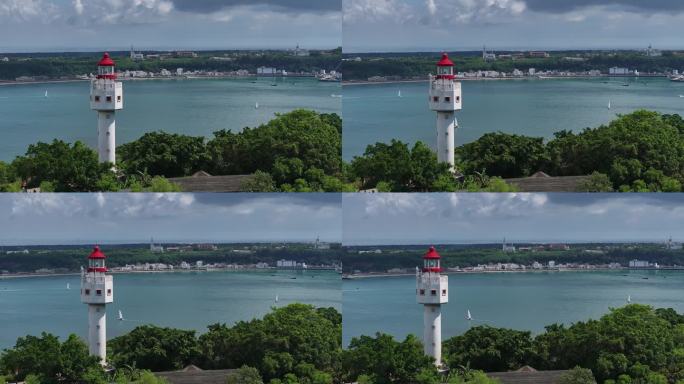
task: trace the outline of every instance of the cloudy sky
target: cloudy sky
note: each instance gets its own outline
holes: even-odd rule
[[[341,241],[341,215],[340,194],[98,194],[0,194],[0,245],[124,243],[147,243],[151,237],[160,242],[244,242],[293,241],[314,241],[317,235],[323,241]]]
[[[503,237],[513,242],[609,242],[664,241],[670,236],[676,241],[684,241],[684,196],[680,194],[495,194],[344,194],[343,199],[344,212],[343,225],[343,245],[457,243],[482,243],[501,242]]]
[[[560,49],[645,48],[650,44],[658,48],[684,49],[681,37],[684,33],[684,1],[680,0],[342,0],[344,12],[344,52],[394,51],[478,50],[485,44],[493,49]]]
[[[23,52],[111,50],[126,50],[132,44],[141,49],[210,49],[253,48],[294,48],[298,42],[303,48],[334,48],[341,45],[341,0],[0,0],[0,52]]]

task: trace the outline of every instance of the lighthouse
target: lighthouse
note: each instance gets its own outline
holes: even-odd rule
[[[455,163],[454,155],[455,141],[455,131],[457,127],[457,121],[455,117],[455,112],[462,109],[461,90],[461,83],[456,80],[454,73],[454,64],[449,58],[447,53],[443,53],[441,60],[437,64],[437,74],[429,76],[429,108],[437,113],[437,153],[438,161],[444,163],[448,163],[453,171]]]
[[[123,108],[123,92],[122,83],[116,81],[115,64],[108,53],[104,53],[103,57],[98,63],[98,73],[95,79],[91,80],[90,101],[91,109],[98,111],[98,156],[101,163],[108,162],[114,164],[116,160],[115,151],[116,142],[115,139],[115,111]]]
[[[424,264],[422,270],[417,268],[416,273],[416,293],[417,303],[424,305],[424,327],[423,334],[424,350],[425,354],[434,358],[436,366],[441,366],[441,305],[448,303],[448,276],[441,274],[440,257],[434,247],[430,247],[423,257]]]
[[[107,269],[105,265],[105,256],[96,245],[88,257],[88,269],[81,272],[81,301],[88,306],[88,337],[89,351],[91,355],[99,357],[102,365],[106,365],[106,304],[113,303],[113,277],[107,274]]]

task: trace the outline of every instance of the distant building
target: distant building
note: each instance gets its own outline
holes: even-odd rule
[[[505,253],[515,253],[516,251],[516,247],[512,245],[508,245],[506,242],[506,240],[504,237],[502,244],[502,251]]]
[[[130,59],[136,61],[140,61],[144,60],[144,54],[142,53],[136,53],[133,48],[133,46],[131,46],[130,55]]]
[[[514,69],[512,73],[514,77],[520,77],[524,75],[525,74],[521,71],[517,69]]]
[[[266,75],[275,76],[277,72],[276,68],[268,67],[263,67],[263,66],[257,68],[257,74],[260,75]]]
[[[652,48],[652,44],[651,46],[650,44],[646,50],[646,56],[651,57],[658,57],[662,56],[662,52],[660,50]]]
[[[630,72],[628,68],[616,67],[611,67],[609,70],[609,74],[612,75],[629,75]]]
[[[544,51],[530,51],[529,54],[530,57],[537,58],[546,58],[550,57],[549,53]]]
[[[307,269],[308,267],[305,262],[300,263],[293,260],[287,260],[281,259],[283,260],[277,260],[276,265],[278,269]]]
[[[548,268],[555,268],[556,266],[556,265],[555,261],[549,261],[548,264]]]
[[[635,269],[642,268],[659,268],[659,265],[656,263],[651,263],[647,261],[640,260],[634,259],[629,262],[629,268],[637,268]]]
[[[150,251],[153,253],[163,253],[164,251],[164,247],[160,245],[155,245],[153,238],[151,238],[150,243]]]
[[[198,57],[198,54],[192,51],[176,51],[175,54],[176,57],[189,57],[194,58]]]
[[[4,58],[0,59],[0,61],[7,62],[9,62],[9,58],[7,57],[2,57]]]
[[[536,72],[536,69],[534,68],[529,68],[528,70],[528,74],[531,76],[535,76]]]
[[[301,46],[297,45],[293,52],[293,55],[296,56],[301,57],[305,57],[310,56],[310,52],[308,50],[300,48],[300,47]]]
[[[485,61],[495,61],[497,58],[496,54],[494,53],[487,52],[486,47],[487,46],[483,46],[482,55],[482,59]]]

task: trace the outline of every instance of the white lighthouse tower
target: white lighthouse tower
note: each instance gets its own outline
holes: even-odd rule
[[[441,366],[441,305],[448,303],[448,276],[441,274],[440,257],[434,247],[430,247],[426,254],[423,256],[424,264],[422,270],[416,269],[416,293],[417,303],[424,305],[424,329],[423,338],[425,354],[433,357],[437,366]]]
[[[88,258],[88,267],[86,271],[82,271],[81,278],[81,301],[88,305],[89,332],[88,336],[89,350],[90,354],[99,357],[102,365],[106,365],[106,304],[113,302],[113,280],[112,276],[106,274],[107,270],[105,263],[105,256],[96,245]]]
[[[117,76],[114,69],[115,63],[106,52],[103,56],[98,65],[98,75],[91,81],[90,102],[91,109],[98,111],[98,153],[100,162],[108,162],[114,164],[116,160],[115,151],[116,144],[115,137],[115,111],[123,108],[123,92],[122,83],[116,81]]]
[[[430,75],[429,104],[431,110],[437,112],[437,156],[439,162],[448,163],[453,171],[455,163],[454,157],[455,139],[455,131],[457,127],[457,121],[455,117],[455,111],[462,109],[461,90],[461,83],[456,80],[454,73],[454,64],[444,52],[441,59],[437,64],[437,75]]]

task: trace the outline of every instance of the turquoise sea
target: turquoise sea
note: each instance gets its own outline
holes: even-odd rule
[[[276,113],[284,113],[301,107],[327,113],[341,113],[341,102],[338,96],[341,92],[339,83],[326,83],[308,78],[286,78],[277,80],[275,87],[271,79],[201,79],[124,81],[124,109],[117,112],[117,144],[133,141],[146,132],[163,130],[167,132],[211,137],[213,132],[222,129],[241,131],[245,126],[253,127],[271,120]],[[72,82],[66,83],[29,84],[0,86],[0,160],[7,161],[25,153],[28,145],[39,141],[50,142],[56,138],[71,142],[81,140],[94,148],[97,138],[97,113],[89,109],[89,82]]]
[[[454,274],[449,276],[449,303],[442,306],[442,331],[443,339],[464,333],[470,326],[485,325],[531,331],[536,334],[542,332],[545,326],[554,323],[570,323],[599,317],[608,312],[611,307],[625,306],[630,295],[631,302],[675,309],[680,313],[684,312],[684,297],[681,292],[684,285],[684,272],[646,271],[616,272],[577,272]],[[405,277],[387,277],[347,280],[343,281],[343,344],[348,345],[352,337],[363,335],[373,335],[377,332],[389,333],[402,340],[409,332],[422,338],[423,308],[415,300],[415,276]],[[468,309],[474,320],[470,324],[466,319]]]
[[[201,333],[206,332],[207,326],[218,322],[232,324],[238,321],[262,317],[273,307],[299,302],[321,307],[334,307],[341,311],[341,281],[338,273],[323,271],[271,271],[267,272],[194,272],[114,274],[114,303],[107,305],[108,339],[128,332],[137,326],[147,324],[197,330]],[[73,333],[87,339],[87,306],[81,303],[79,294],[80,276],[65,276],[0,279],[0,349],[13,346],[17,338],[29,334],[38,335],[43,331],[50,332],[63,338]],[[117,321],[119,309],[123,313],[125,321]]]
[[[562,130],[580,130],[587,127],[595,127],[610,121],[618,114],[625,114],[641,108],[668,113],[684,113],[684,83],[671,82],[663,78],[644,78],[616,79],[558,79],[463,81],[463,110],[457,113],[459,127],[456,133],[457,145],[474,141],[485,133],[498,131],[539,137],[552,138],[554,132]],[[428,83],[416,83],[357,85],[343,87],[343,115],[344,121],[343,156],[346,161],[364,152],[366,146],[378,142],[388,142],[394,138],[411,143],[421,140],[434,147],[435,143],[435,114],[427,108]]]

